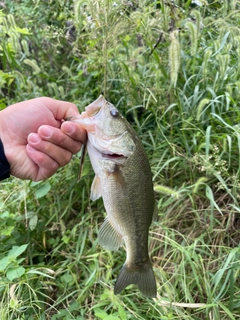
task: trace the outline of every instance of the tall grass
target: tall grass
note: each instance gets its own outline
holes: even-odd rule
[[[78,158],[74,157],[71,163],[47,181],[35,183],[12,178],[1,183],[0,208],[0,319],[7,319],[72,319],[163,319],[227,319],[240,319],[240,304],[239,193],[240,189],[239,172],[240,165],[239,96],[240,35],[238,26],[240,1],[234,0],[228,2],[208,1],[202,6],[181,1],[83,1],[48,3],[27,1],[16,3],[8,0],[1,16],[0,25],[7,35],[3,38],[0,60],[2,66],[1,107],[20,100],[42,95],[46,95],[75,102],[80,110],[102,92],[119,108],[139,134],[149,156],[158,206],[158,220],[152,224],[150,235],[150,251],[158,285],[157,299],[147,299],[132,286],[116,297],[113,293],[113,285],[125,258],[124,250],[108,252],[97,245],[98,230],[104,218],[104,210],[101,200],[93,203],[89,198],[91,183],[93,176],[88,159],[85,163],[82,180],[77,183]]]

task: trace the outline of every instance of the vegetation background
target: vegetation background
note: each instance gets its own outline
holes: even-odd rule
[[[0,320],[21,319],[61,320],[102,319],[112,320],[141,319],[200,319],[219,320],[240,319],[240,232],[240,178],[240,104],[240,1],[200,0],[196,1],[166,0],[157,1],[137,0],[126,1],[116,0],[60,0],[56,1],[6,0],[0,2],[0,110],[15,102],[44,95],[76,103],[80,111],[103,92],[107,99],[117,106],[136,130],[144,143],[151,164],[160,218],[152,225],[150,233],[150,251],[158,285],[157,299],[147,299],[134,287],[129,287],[121,295],[113,296],[114,282],[125,259],[125,251],[108,252],[97,245],[98,230],[104,218],[102,200],[92,203],[89,198],[90,187],[93,175],[89,162],[85,163],[83,178],[77,182],[79,161],[77,156],[49,180],[36,183],[12,178],[1,182],[0,207]]]

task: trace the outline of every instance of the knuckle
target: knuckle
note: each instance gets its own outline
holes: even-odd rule
[[[72,157],[72,153],[70,152],[65,152],[64,157],[62,157],[59,163],[60,167],[62,167],[69,163],[71,161]]]
[[[59,135],[58,140],[58,144],[61,146],[67,145],[67,139],[66,135]]]
[[[76,141],[73,146],[72,153],[75,154],[79,152],[81,148],[82,144],[80,142]]]

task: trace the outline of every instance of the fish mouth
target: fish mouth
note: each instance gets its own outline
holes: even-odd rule
[[[91,147],[97,152],[102,159],[109,160],[118,161],[124,160],[128,158],[128,156],[123,154],[124,153],[118,153],[112,152],[109,150],[104,150],[95,145],[90,143]]]
[[[93,149],[98,153],[99,157],[105,160],[113,161],[117,163],[118,164],[122,164],[128,157],[129,156],[122,153],[118,153],[112,152],[108,150],[104,150],[99,148],[92,144],[90,144]]]

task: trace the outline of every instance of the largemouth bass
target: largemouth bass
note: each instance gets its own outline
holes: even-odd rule
[[[117,279],[114,289],[114,293],[118,294],[130,284],[135,284],[144,295],[151,297],[156,297],[156,283],[148,252],[148,235],[154,212],[155,202],[150,166],[142,144],[140,140],[133,129],[127,121],[111,103],[107,102],[102,95],[98,99],[85,108],[85,112],[78,116],[71,117],[67,119],[78,123],[87,131],[88,136],[87,149],[95,175],[91,188],[91,199],[96,200],[102,196],[107,216],[99,231],[99,244],[103,247],[109,250],[116,250],[125,242],[126,250],[126,260]]]

